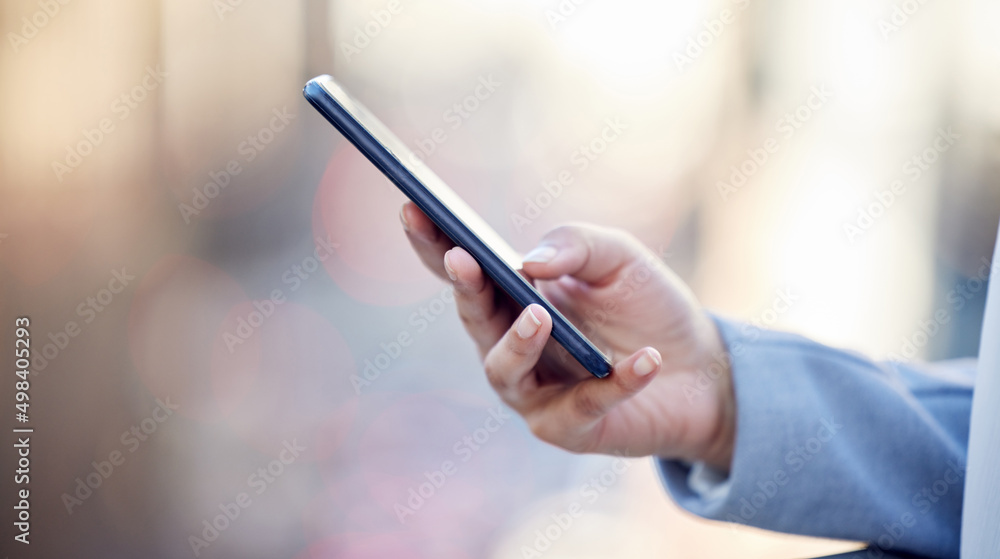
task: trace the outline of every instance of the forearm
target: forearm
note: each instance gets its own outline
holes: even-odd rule
[[[973,378],[971,365],[948,370],[872,362],[855,354],[829,348],[797,336],[765,331],[721,319],[716,321],[730,354],[733,387],[736,399],[736,438],[729,481],[712,495],[703,496],[688,484],[689,466],[675,461],[660,461],[666,485],[676,502],[700,516],[794,533],[870,541],[883,547],[957,557],[962,491]],[[694,387],[692,398],[708,397],[712,390]]]

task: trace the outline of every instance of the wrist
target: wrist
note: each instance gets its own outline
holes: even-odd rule
[[[704,449],[699,455],[700,460],[717,471],[726,473],[730,471],[736,435],[736,422],[737,414],[731,362],[728,350],[714,321],[707,314],[703,314],[707,325],[706,340],[707,353],[703,360],[703,370],[711,372],[713,395],[714,413],[713,425],[708,431]]]

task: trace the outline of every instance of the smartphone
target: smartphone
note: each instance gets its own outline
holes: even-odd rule
[[[303,92],[309,103],[336,128],[412,201],[457,245],[469,252],[498,287],[504,291],[523,308],[532,303],[541,304],[548,312],[553,320],[552,337],[589,372],[599,378],[607,377],[613,366],[610,359],[589,340],[534,287],[519,271],[522,267],[521,256],[492,228],[381,122],[327,74],[312,79],[305,86]]]

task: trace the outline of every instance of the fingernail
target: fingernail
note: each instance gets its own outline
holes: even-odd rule
[[[636,374],[641,377],[646,376],[653,372],[661,363],[661,358],[657,351],[652,349],[647,349],[641,357],[635,362],[633,369]]]
[[[400,207],[399,217],[401,222],[405,232],[409,232],[410,228],[404,213],[405,205]]]
[[[444,264],[445,270],[449,278],[453,281],[457,281],[457,276],[452,267],[450,262],[451,254],[450,250],[444,254]]]
[[[541,325],[541,321],[537,318],[532,310],[530,304],[518,322],[516,329],[517,335],[523,339],[531,338],[537,332]]]
[[[551,246],[540,246],[535,248],[526,254],[523,260],[524,263],[530,262],[537,263],[546,263],[552,260],[557,254],[557,249]]]

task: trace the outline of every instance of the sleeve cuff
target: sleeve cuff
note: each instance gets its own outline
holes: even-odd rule
[[[689,463],[681,460],[656,459],[662,480],[668,485],[683,485],[693,495],[702,500],[709,501],[717,500],[721,501],[726,499],[732,485],[728,474],[721,472],[702,462]]]
[[[698,462],[692,465],[688,475],[687,482],[692,491],[698,495],[703,499],[710,500],[724,500],[727,496],[731,486],[731,482],[728,474],[721,472],[702,462]]]
[[[690,464],[684,461],[659,458],[654,459],[663,484],[668,492],[679,505],[688,510],[710,518],[714,516],[729,499],[732,483],[731,477],[701,462]]]

